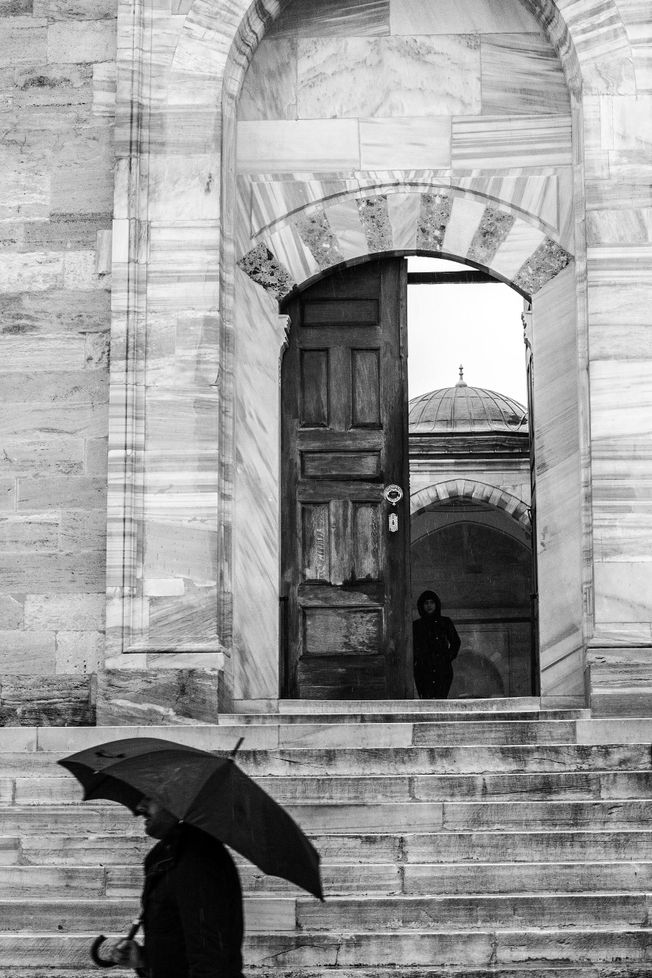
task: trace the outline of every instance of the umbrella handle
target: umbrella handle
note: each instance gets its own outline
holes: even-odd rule
[[[100,957],[99,954],[99,948],[107,939],[104,935],[100,935],[94,940],[90,950],[90,955],[95,965],[101,968],[110,968],[115,966],[115,962],[109,961]]]
[[[99,935],[94,941],[91,947],[90,954],[93,961],[99,968],[109,968],[114,967],[116,963],[100,957],[99,952],[99,948],[107,939],[105,935]],[[139,929],[141,925],[141,920],[139,917],[131,926],[125,938],[127,941],[132,940]]]

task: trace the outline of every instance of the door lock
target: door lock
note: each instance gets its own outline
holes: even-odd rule
[[[384,498],[389,502],[392,509],[402,500],[404,493],[400,486],[394,484],[390,484],[385,487],[383,491]],[[388,517],[388,529],[390,533],[394,533],[398,532],[399,525],[398,514],[392,510]]]

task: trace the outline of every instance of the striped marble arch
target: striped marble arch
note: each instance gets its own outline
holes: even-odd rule
[[[240,257],[238,264],[250,277],[278,299],[282,299],[297,286],[305,283],[343,262],[352,262],[383,253],[417,253],[452,257],[486,270],[528,297],[534,295],[572,260],[572,254],[550,235],[540,219],[480,195],[450,187],[434,186],[423,189],[402,185],[398,187],[380,187],[366,193],[343,194],[327,202],[321,201],[270,223],[257,236],[255,245]]]

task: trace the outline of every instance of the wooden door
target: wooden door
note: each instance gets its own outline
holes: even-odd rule
[[[409,620],[409,488],[408,483],[406,311],[407,273],[405,260],[393,259],[338,271],[292,299],[286,307],[291,319],[290,341],[282,365],[283,466],[282,481],[282,571],[285,613],[284,694],[304,698],[367,698],[404,697],[412,694],[411,627]],[[383,495],[391,483],[400,486],[405,496],[394,508]],[[393,513],[399,529],[390,532],[389,517]]]

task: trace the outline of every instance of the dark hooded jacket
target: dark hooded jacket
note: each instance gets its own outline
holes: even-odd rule
[[[221,843],[198,829],[180,824],[151,850],[145,860],[145,881],[142,902],[146,968],[138,973],[151,978],[242,978],[242,959],[243,921],[241,888],[238,873],[230,854]]]
[[[441,601],[435,592],[427,590],[420,595],[417,604],[420,618],[413,622],[413,647],[415,676],[419,678],[436,671],[444,665],[448,667],[457,654],[462,643],[451,619],[441,615]],[[424,605],[427,599],[435,600],[436,608],[434,614],[426,615]]]

